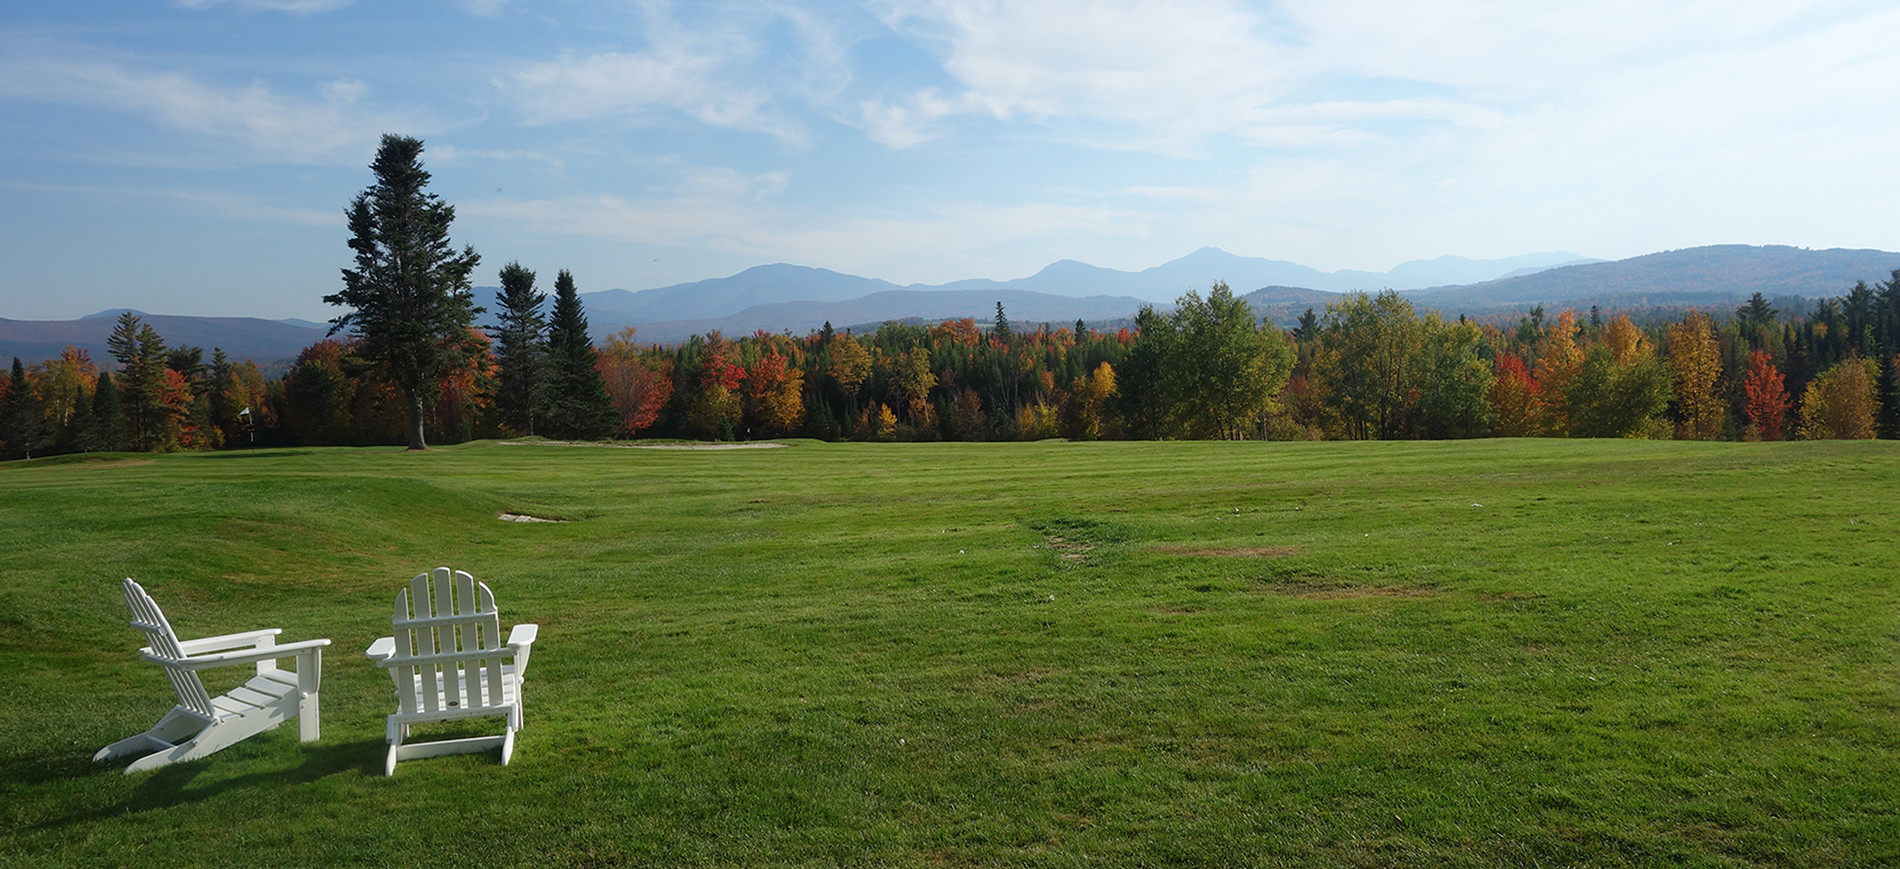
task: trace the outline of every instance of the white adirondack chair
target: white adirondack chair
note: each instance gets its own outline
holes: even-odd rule
[[[322,638],[277,646],[275,638],[282,630],[272,628],[181,642],[153,598],[136,582],[128,577],[122,587],[133,618],[131,624],[145,635],[149,645],[140,649],[143,658],[162,666],[180,701],[147,732],[110,744],[94,755],[94,762],[136,754],[143,755],[124,770],[127,774],[203,757],[297,717],[301,742],[319,739],[319,692],[322,648],[332,642]],[[198,674],[200,670],[243,664],[254,664],[256,675],[227,694],[211,698]],[[278,659],[296,658],[295,671],[277,669]]]
[[[388,716],[385,773],[392,776],[399,760],[482,751],[499,746],[503,766],[511,760],[515,731],[523,727],[522,682],[539,626],[532,624],[514,625],[505,642],[501,641],[498,612],[489,588],[466,572],[443,567],[418,575],[396,595],[392,620],[393,636],[378,639],[365,654],[390,672],[396,688],[398,711]],[[413,724],[492,716],[506,719],[502,735],[412,743],[406,742]]]

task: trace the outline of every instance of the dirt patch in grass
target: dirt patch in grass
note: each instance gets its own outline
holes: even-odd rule
[[[1257,592],[1311,600],[1333,600],[1383,598],[1424,598],[1441,596],[1442,592],[1429,588],[1383,585],[1363,585],[1346,580],[1320,576],[1300,576],[1276,580],[1263,580],[1254,587]]]
[[[1167,546],[1159,548],[1161,552],[1172,555],[1243,558],[1264,558],[1287,557],[1298,554],[1298,548],[1290,546],[1241,547],[1214,548],[1179,546]]]
[[[1078,541],[1057,535],[1047,535],[1045,539],[1045,546],[1056,553],[1058,560],[1069,562],[1083,562],[1095,547],[1091,544]]]
[[[1425,598],[1438,596],[1439,592],[1429,589],[1394,587],[1351,587],[1313,590],[1291,594],[1296,597],[1318,600],[1376,598]]]
[[[1054,517],[1024,522],[1028,526],[1042,535],[1043,541],[1039,547],[1053,551],[1059,562],[1072,565],[1092,562],[1095,555],[1102,554],[1097,550],[1114,551],[1127,542],[1131,535],[1127,529],[1117,524],[1084,517]]]

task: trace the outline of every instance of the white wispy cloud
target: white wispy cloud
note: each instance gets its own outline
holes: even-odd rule
[[[9,38],[0,41],[8,50],[0,61],[0,97],[112,109],[144,116],[167,127],[227,141],[254,159],[272,162],[328,162],[345,156],[353,163],[387,129],[425,130],[434,125],[412,113],[399,116],[361,106],[369,85],[351,78],[324,82],[310,98],[281,94],[259,80],[240,86],[210,84],[184,72],[138,66],[102,57],[88,50],[66,46],[28,47],[23,39]]]
[[[352,5],[356,0],[173,0],[173,6],[195,10],[201,10],[227,5],[243,8],[303,14],[331,11]]]
[[[684,24],[663,4],[648,4],[641,9],[640,50],[569,51],[549,60],[518,64],[495,81],[496,88],[530,126],[621,117],[636,122],[653,122],[672,112],[712,127],[763,133],[795,146],[809,143],[809,131],[799,115],[814,105],[830,100],[851,79],[846,49],[822,18],[796,6],[768,4],[764,9],[746,8],[735,14],[712,16],[711,23]],[[797,38],[772,43],[767,33],[780,23],[791,28]]]
[[[480,161],[524,162],[541,164],[556,172],[565,171],[568,162],[560,156],[540,150],[497,148],[463,148],[451,143],[431,143],[427,146],[427,158],[432,163],[450,163]]]
[[[255,195],[214,189],[166,188],[88,185],[61,185],[9,182],[5,186],[12,189],[69,197],[80,197],[101,202],[123,202],[134,199],[167,204],[193,216],[249,223],[264,223],[294,226],[340,227],[345,223],[342,207],[328,211],[281,204],[263,199]]]
[[[1123,129],[1123,134],[1167,150],[1225,130],[1284,94],[1296,82],[1286,49],[1268,36],[1269,23],[1249,8],[1220,0],[1113,0],[1106,2],[1075,0],[1029,4],[968,0],[891,0],[877,7],[884,24],[941,52],[943,69],[963,88],[960,94],[938,97],[930,105],[1006,120],[1107,122]],[[949,113],[909,113],[927,124]],[[872,110],[866,116],[888,120],[891,112]]]

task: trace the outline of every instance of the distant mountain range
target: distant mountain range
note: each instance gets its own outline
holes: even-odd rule
[[[150,324],[169,347],[202,346],[208,363],[214,347],[220,347],[235,361],[251,359],[262,365],[293,359],[300,350],[325,336],[327,324],[298,325],[298,321],[276,321],[264,319],[152,315],[134,311],[144,323]],[[96,363],[111,363],[107,340],[123,309],[114,309],[71,321],[22,321],[0,318],[0,359],[9,364],[12,356],[19,356],[27,365],[58,356],[68,344],[86,350]]]
[[[1476,260],[1453,256],[1404,263],[1385,273],[1344,270],[1329,273],[1291,262],[1239,256],[1210,247],[1138,273],[1107,269],[1071,260],[1058,261],[1028,277],[1004,281],[977,279],[934,285],[901,285],[814,268],[782,264],[753,267],[733,276],[637,292],[614,290],[580,294],[594,332],[604,334],[635,325],[641,340],[667,343],[716,329],[730,336],[762,330],[800,334],[830,321],[836,328],[877,324],[892,319],[992,318],[998,300],[1012,319],[1028,322],[1065,322],[1131,318],[1143,302],[1166,306],[1188,290],[1206,291],[1215,281],[1225,281],[1238,293],[1272,284],[1338,291],[1387,288],[1410,289],[1492,279],[1568,264],[1600,262],[1565,252],[1541,253],[1494,260]],[[496,287],[477,288],[480,303],[494,312]]]
[[[1780,296],[1822,297],[1844,295],[1858,281],[1873,283],[1891,279],[1900,265],[1900,253],[1861,249],[1812,250],[1785,246],[1716,245],[1662,252],[1616,261],[1572,265],[1468,285],[1430,288],[1410,295],[1416,304],[1451,311],[1479,312],[1483,309],[1541,304],[1585,308],[1593,304],[1608,309],[1711,305],[1743,300],[1758,292],[1769,298]]]
[[[1289,262],[1241,257],[1211,247],[1141,272],[1125,272],[1063,259],[1026,278],[1007,281],[967,280],[938,285],[902,285],[820,269],[782,264],[755,267],[729,277],[636,292],[618,289],[580,294],[596,338],[634,326],[641,342],[671,343],[716,329],[734,337],[760,330],[801,335],[828,322],[837,328],[873,328],[888,320],[991,319],[999,301],[1013,322],[1111,322],[1131,319],[1143,303],[1164,307],[1190,289],[1204,293],[1216,281],[1225,281],[1267,319],[1288,326],[1307,308],[1321,310],[1342,291],[1390,289],[1405,291],[1415,305],[1447,314],[1483,314],[1542,305],[1548,308],[1730,307],[1757,291],[1768,297],[1821,297],[1843,295],[1857,281],[1882,282],[1900,268],[1900,253],[1874,250],[1813,250],[1783,246],[1722,245],[1670,251],[1611,262],[1557,252],[1491,260],[1449,257],[1405,263],[1388,272],[1321,271]],[[304,347],[323,338],[328,325],[299,320],[142,315],[172,346],[222,347],[232,359],[250,359],[279,370]],[[30,364],[56,356],[68,344],[86,349],[97,362],[110,359],[105,341],[120,311],[112,310],[74,321],[0,321],[0,361],[17,355]],[[493,324],[496,288],[477,287],[477,302],[490,310],[480,321]]]

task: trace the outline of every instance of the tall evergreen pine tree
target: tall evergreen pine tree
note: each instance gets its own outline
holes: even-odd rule
[[[120,401],[124,431],[122,448],[138,451],[148,451],[164,447],[169,411],[162,403],[160,397],[168,352],[162,339],[149,324],[142,323],[135,314],[124,312],[107,340],[111,353],[121,365],[120,388],[124,391]]]
[[[455,209],[425,189],[431,177],[421,164],[422,141],[408,137],[385,134],[371,168],[377,181],[354,199],[346,213],[357,268],[343,270],[344,290],[324,297],[324,302],[352,309],[332,322],[332,333],[345,330],[360,340],[359,354],[374,365],[377,376],[401,391],[407,416],[409,449],[427,450],[423,424],[443,378],[462,367],[486,348],[472,333],[473,319],[482,310],[473,305],[469,276],[481,258],[470,245],[457,254],[447,238]]]
[[[534,289],[535,273],[522,267],[518,262],[511,262],[500,270],[499,323],[496,351],[500,378],[494,403],[504,423],[529,435],[536,434],[536,423],[544,417],[548,387],[548,361],[547,323],[540,309],[546,295]]]
[[[31,458],[40,448],[44,439],[43,416],[28,387],[23,364],[19,356],[12,358],[11,371],[4,399],[0,401],[0,444],[4,449],[4,458]]]
[[[105,451],[123,450],[124,424],[118,390],[110,373],[102,371],[98,376],[92,407],[93,413],[92,430],[97,443],[95,449]]]
[[[574,439],[601,439],[611,436],[617,428],[618,417],[596,365],[596,354],[588,335],[588,324],[571,274],[563,268],[557,275],[549,344],[551,368],[547,421],[548,432],[555,437]]]

